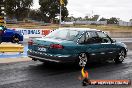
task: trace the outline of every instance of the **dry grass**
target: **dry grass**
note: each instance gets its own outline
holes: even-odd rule
[[[132,27],[126,27],[115,25],[73,25],[75,26],[71,25],[66,25],[61,27],[72,27],[81,28],[79,27],[84,28],[92,28],[101,30],[110,31],[115,31],[126,32],[130,32],[128,31],[132,32]],[[40,24],[34,23],[23,23],[19,24],[7,24],[7,28],[27,28],[36,29],[34,28],[39,29],[37,28],[44,29],[55,29],[59,28],[59,25],[55,24],[54,24],[47,26],[41,26]]]
[[[100,29],[98,30],[109,31],[117,31],[126,32],[131,31],[132,33],[132,27],[127,27],[115,25],[76,25],[75,27],[89,28]]]

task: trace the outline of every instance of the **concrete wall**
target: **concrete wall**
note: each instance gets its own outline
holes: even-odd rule
[[[132,22],[119,21],[119,26],[132,26]]]
[[[106,25],[107,23],[107,21],[74,21],[74,24],[85,24],[83,25],[88,24],[97,24]]]

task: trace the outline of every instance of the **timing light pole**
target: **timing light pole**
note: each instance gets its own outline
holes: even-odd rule
[[[6,21],[5,23],[6,16],[4,4],[4,0],[0,0],[0,13],[1,19],[0,20],[0,24],[6,26]]]

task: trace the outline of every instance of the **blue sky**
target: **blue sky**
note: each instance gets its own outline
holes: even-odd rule
[[[109,18],[111,17],[115,17],[120,18],[120,19],[125,21],[129,21],[129,19],[132,19],[132,0],[68,0],[68,4],[67,7],[69,11],[69,16],[82,17],[87,16],[85,15],[90,16],[91,16],[95,14],[101,15],[99,16],[101,17]],[[32,8],[36,9],[40,7],[38,1],[40,0],[34,0],[34,4]]]

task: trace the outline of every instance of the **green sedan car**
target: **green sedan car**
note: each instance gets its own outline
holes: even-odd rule
[[[116,63],[122,63],[127,55],[127,46],[123,43],[119,42],[115,42],[117,41],[111,39],[105,32],[96,29],[84,28],[61,28],[56,30],[55,30],[46,36],[42,38],[38,38],[30,40],[28,43],[28,56],[33,59],[32,60],[36,61],[38,60],[44,62],[49,62],[64,63],[73,62],[77,63],[81,66],[84,66],[89,62],[101,61],[112,60]]]

